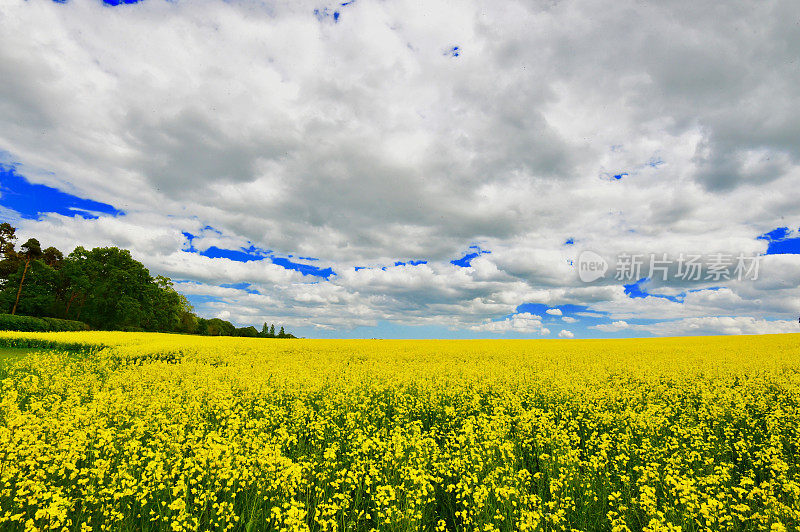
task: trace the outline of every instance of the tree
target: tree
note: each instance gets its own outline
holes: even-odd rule
[[[211,335],[273,337],[292,338],[282,326],[276,336],[275,324],[264,323],[260,332],[254,327],[238,328],[230,322],[219,318],[205,319],[198,317],[186,297],[176,291],[171,279],[161,276],[153,277],[145,266],[133,258],[130,251],[114,247],[86,249],[79,246],[67,256],[53,246],[42,250],[38,240],[31,238],[19,250],[15,251],[16,229],[5,221],[0,226],[0,308],[11,308],[12,314],[82,320],[94,328],[110,330],[146,330]]]
[[[59,271],[60,277],[61,313],[65,319],[73,319],[80,320],[80,315],[91,284],[86,267],[86,258],[89,252],[82,247],[78,247],[64,260]]]
[[[19,270],[10,276],[7,283],[0,292],[0,308],[5,308],[7,312],[11,311],[16,303],[15,314],[40,317],[55,317],[61,315],[59,298],[60,292],[60,276],[58,271],[48,266],[41,260],[32,260],[26,269],[25,264],[21,263]],[[22,291],[17,301],[21,281],[23,284]]]
[[[258,332],[256,328],[252,326],[247,326],[249,327],[237,328],[235,332],[237,336],[242,337],[246,337],[255,338],[259,336]]]
[[[265,338],[269,338],[274,337],[274,326],[273,326],[271,331],[270,332],[270,328],[266,322],[264,322],[263,325],[262,329],[259,335],[259,337]]]
[[[128,250],[123,250],[115,247],[95,248],[89,251],[79,247],[70,254],[68,258],[76,263],[75,268],[83,276],[86,283],[79,306],[77,319],[81,319],[95,328],[119,330],[144,328],[158,322],[165,316],[154,317],[155,307],[163,303],[156,292],[158,286],[145,267],[133,258]]]
[[[47,248],[43,251],[42,259],[45,264],[51,267],[56,269],[60,268],[64,258],[62,252],[56,248],[51,246]]]
[[[16,312],[25,278],[28,269],[30,265],[31,261],[38,259],[42,254],[41,246],[38,240],[34,238],[30,238],[21,247],[22,256],[25,258],[25,263],[15,301],[11,314],[14,315]]]
[[[179,322],[177,330],[179,332],[190,334],[198,334],[199,320],[193,311],[193,307],[185,296],[181,294],[178,294],[180,299]]]
[[[0,223],[0,258],[6,258],[7,254],[14,251],[14,248],[17,238],[15,233],[16,229],[7,222]]]
[[[202,322],[201,330],[203,329],[207,331],[205,334],[212,336],[236,336],[236,328],[232,323],[218,318],[213,318],[208,320],[203,319],[199,320]]]
[[[19,257],[15,250],[15,245],[17,238],[15,233],[16,229],[6,222],[0,223],[0,286],[3,286],[8,280],[9,276],[18,270],[20,261]]]
[[[150,303],[150,312],[146,316],[141,326],[147,330],[164,331],[176,331],[180,325],[182,314],[187,307],[191,308],[185,297],[175,291],[172,281],[168,278],[159,275],[152,282],[147,284],[147,289],[151,292]]]

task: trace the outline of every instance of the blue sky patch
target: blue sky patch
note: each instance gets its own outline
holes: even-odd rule
[[[196,236],[190,233],[186,232],[182,232],[182,235],[186,238],[188,245],[188,247],[184,247],[184,251],[196,253],[198,251],[197,250],[194,246],[193,241],[196,237]]]
[[[642,285],[649,281],[649,278],[645,277],[631,284],[624,285],[624,290],[625,294],[632,299],[651,297],[660,298],[679,303],[683,303],[683,300],[687,294],[682,293],[675,296],[652,294],[643,289]]]
[[[635,165],[631,171],[618,171],[617,173],[601,172],[600,175],[601,179],[608,180],[621,180],[624,178],[634,175],[638,175],[641,170],[648,168],[657,169],[666,163],[660,156],[653,155],[646,163]],[[612,151],[618,151],[622,149],[622,147],[618,145],[616,146],[612,146]]]
[[[111,6],[116,6],[128,4],[134,4],[139,2],[143,0],[102,0],[104,5]],[[58,3],[65,4],[70,0],[53,0],[54,3]]]
[[[217,296],[196,294],[189,294],[185,296],[190,303],[194,307],[200,307],[208,303],[224,303],[224,300]]]
[[[762,240],[773,241],[782,240],[788,237],[790,233],[789,227],[780,227],[761,235],[756,238]]]
[[[244,291],[250,294],[259,294],[259,292],[251,287],[251,283],[241,282],[237,283],[222,284],[219,286],[226,288],[231,288]]]
[[[328,10],[328,8],[325,8],[321,10],[319,9],[315,9],[313,10],[314,16],[318,19],[316,20],[322,21],[329,17],[331,17],[331,15]]]
[[[514,314],[525,313],[529,313],[542,316],[543,317],[552,317],[560,319],[563,316],[568,316],[572,317],[581,312],[586,312],[590,310],[587,306],[568,304],[552,306],[538,303],[525,303],[517,307]],[[553,316],[545,313],[546,311],[554,308],[562,311],[562,316]]]
[[[489,254],[492,252],[483,250],[478,247],[473,245],[468,248],[476,251],[469,252],[463,257],[459,259],[451,260],[450,263],[460,267],[470,267],[473,259],[483,254]]]
[[[800,254],[800,237],[796,237],[788,238],[792,233],[788,227],[780,227],[757,237],[757,239],[768,241],[768,247],[765,255],[784,254]]]
[[[690,289],[689,292],[692,293],[700,292],[705,291],[717,291],[723,288],[724,287],[716,286],[714,287],[703,288],[695,289]]]
[[[454,57],[459,57],[461,52],[460,47],[458,46],[451,46],[453,47],[447,49],[444,55],[448,55]]]
[[[71,217],[79,216],[88,219],[95,219],[104,214],[115,216],[125,213],[108,204],[75,196],[45,185],[31,183],[23,176],[17,174],[14,167],[0,166],[0,205],[17,212],[24,218],[36,220],[44,213],[54,213]]]
[[[125,4],[133,4],[137,3],[142,0],[103,0],[103,3],[110,6],[117,6]]]
[[[290,260],[294,256],[282,257],[275,256],[270,250],[262,249],[251,244],[249,247],[242,247],[238,249],[227,249],[213,246],[201,251],[195,247],[194,241],[198,236],[188,232],[182,232],[188,244],[184,246],[183,251],[197,254],[210,258],[223,258],[238,262],[250,262],[267,260],[285,269],[297,271],[304,275],[309,275],[323,278],[327,280],[331,275],[336,275],[331,267],[323,268]],[[208,229],[221,235],[222,233],[207,225],[204,230]],[[315,261],[319,259],[308,257],[310,258],[297,258],[301,260]]]
[[[341,15],[340,10],[336,9],[330,9],[326,7],[321,9],[314,9],[313,12],[314,16],[321,22],[327,19],[332,19],[334,24],[338,22]],[[356,2],[353,0],[344,2],[338,4],[341,7],[346,7]]]
[[[514,313],[492,321],[502,321],[506,319],[513,319],[515,315],[526,313],[540,316],[544,326],[550,330],[550,334],[543,337],[548,338],[557,338],[560,331],[565,330],[572,332],[576,338],[611,338],[634,337],[648,337],[653,335],[649,332],[626,329],[615,331],[601,331],[592,327],[603,324],[609,324],[615,321],[607,311],[596,311],[585,305],[568,304],[556,305],[547,305],[539,303],[525,303],[517,307]],[[516,337],[525,338],[533,335],[516,333],[512,331],[508,331],[502,336],[512,338]],[[547,310],[556,309],[561,310],[561,315],[548,314]],[[628,323],[634,323],[638,320],[627,320]],[[485,337],[497,337],[497,333],[492,333],[495,335]],[[533,337],[542,337],[537,334]],[[566,316],[568,321],[563,320]]]
[[[273,257],[270,258],[271,262],[284,268],[284,269],[297,271],[304,275],[309,275],[323,278],[327,280],[331,276],[336,275],[334,271],[330,267],[324,268],[306,264],[294,262],[287,258]]]
[[[408,260],[406,261],[395,261],[393,266],[416,266],[426,264],[429,262],[426,260]],[[376,266],[355,266],[353,270],[358,271],[368,269],[379,269],[385,272],[389,266],[384,266],[380,267]]]
[[[800,254],[800,238],[790,238],[785,240],[770,242],[768,246],[767,255],[778,254]]]
[[[198,253],[201,255],[211,258],[224,258],[239,262],[261,261],[268,257],[259,250],[252,246],[249,248],[242,248],[238,250],[217,248],[216,246],[212,246]]]

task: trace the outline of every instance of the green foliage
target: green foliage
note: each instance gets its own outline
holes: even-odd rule
[[[18,270],[20,260],[14,248],[17,239],[14,228],[8,222],[3,222],[0,226],[0,289],[7,283],[9,275]]]
[[[199,318],[193,313],[193,309],[184,296],[180,295],[185,303],[184,307],[180,312],[178,319],[178,325],[175,331],[186,334],[198,334],[199,325],[198,324]]]
[[[89,251],[79,246],[67,258],[76,264],[76,272],[82,279],[85,292],[78,311],[82,320],[97,328],[120,330],[131,327],[137,327],[158,330],[158,327],[147,327],[153,322],[158,322],[161,316],[152,316],[158,302],[151,300],[157,293],[158,288],[148,271],[142,264],[133,259],[129,251],[113,247],[105,248],[95,248]]]
[[[255,338],[259,336],[259,334],[256,328],[252,326],[247,327],[239,328],[236,329],[236,336],[243,337],[250,337]]]
[[[29,238],[21,247],[21,251],[23,256],[27,259],[33,260],[41,258],[43,254],[40,243],[37,239],[33,238]]]
[[[43,255],[39,241],[34,238],[30,238],[21,247],[21,256],[24,261],[24,265],[16,294],[16,297],[12,308],[11,315],[16,314],[17,309],[27,271],[32,261],[39,259]]]
[[[54,268],[60,268],[62,262],[64,258],[62,252],[56,248],[51,246],[45,249],[42,253],[42,261],[47,265]]]
[[[83,322],[45,317],[39,318],[28,316],[5,314],[0,314],[0,330],[35,332],[74,331],[88,330],[89,326]]]
[[[236,336],[236,327],[229,322],[218,318],[207,319],[199,318],[198,321],[198,333],[202,335],[215,336]]]
[[[20,285],[22,285],[16,313],[31,316],[49,316],[58,315],[56,298],[59,279],[57,271],[38,260],[32,260],[26,269],[24,262],[20,261],[18,269],[8,276],[7,282],[0,293],[0,310],[10,312],[14,306]],[[25,278],[23,283],[23,274]]]
[[[61,251],[51,246],[43,250],[38,240],[32,237],[22,245],[19,252],[15,250],[16,229],[7,223],[0,223],[0,311],[35,317],[55,317],[83,322],[96,329],[134,331],[152,331],[221,336],[275,337],[275,325],[267,329],[266,322],[260,334],[254,327],[237,328],[232,323],[218,318],[204,319],[195,315],[189,301],[175,290],[171,280],[163,276],[153,277],[144,265],[132,257],[130,251],[114,247],[86,249],[79,246],[65,258]],[[292,337],[281,329],[281,337]],[[51,330],[35,328],[18,330]]]
[[[266,338],[276,338],[275,330],[275,326],[273,323],[269,328],[266,322],[263,325],[262,330],[259,334],[259,337]]]

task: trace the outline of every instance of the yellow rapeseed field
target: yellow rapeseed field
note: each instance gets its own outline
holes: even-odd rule
[[[215,338],[157,334],[88,332],[84,333],[0,333],[0,346],[41,348],[0,368],[0,530],[9,530],[614,530],[796,530],[800,522],[800,335],[591,341],[342,341]]]

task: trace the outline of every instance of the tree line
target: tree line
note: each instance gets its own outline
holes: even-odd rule
[[[281,327],[277,334],[274,325],[269,326],[265,323],[260,331],[253,326],[238,328],[228,321],[217,318],[207,319],[197,316],[187,298],[176,291],[170,278],[158,275],[153,277],[145,266],[133,258],[129,250],[113,247],[94,248],[89,250],[79,246],[66,256],[55,247],[42,248],[37,238],[30,238],[17,249],[16,228],[5,222],[0,224],[0,311],[16,315],[56,318],[81,321],[95,329],[108,330],[172,332],[217,336],[236,336],[278,338],[295,338]]]

